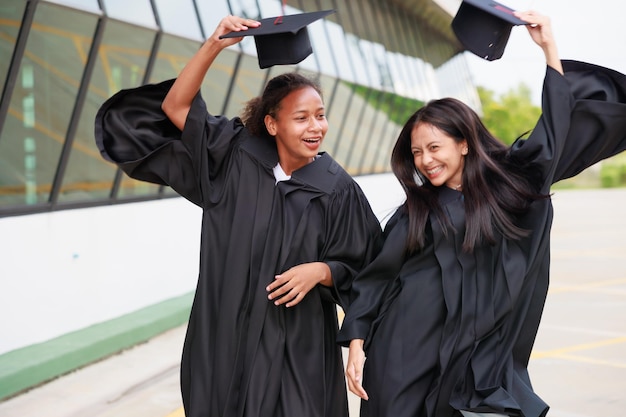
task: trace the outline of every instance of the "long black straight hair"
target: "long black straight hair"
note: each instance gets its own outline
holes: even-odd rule
[[[402,208],[409,215],[409,228],[407,244],[407,252],[413,252],[425,247],[425,229],[430,212],[434,214],[446,234],[453,227],[439,204],[437,187],[433,185],[416,169],[411,149],[411,134],[418,124],[427,124],[435,127],[458,142],[466,140],[468,148],[462,175],[463,193],[466,218],[466,227],[463,245],[464,251],[471,251],[478,245],[495,243],[498,234],[510,239],[518,240],[528,235],[529,231],[518,226],[517,219],[527,211],[534,200],[550,197],[539,193],[539,182],[535,180],[533,167],[513,159],[509,153],[509,148],[491,134],[474,111],[460,100],[450,98],[431,101],[414,113],[404,125],[393,149],[391,159],[392,170],[404,189],[407,198]]]

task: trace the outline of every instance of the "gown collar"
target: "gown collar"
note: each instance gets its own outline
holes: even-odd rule
[[[314,161],[293,172],[289,181],[295,181],[313,187],[326,193],[332,193],[343,169],[339,165],[327,152],[320,152]],[[267,168],[272,171],[278,162],[278,155],[275,142],[271,140],[254,136],[247,129],[243,128],[240,133],[241,137],[241,148]]]

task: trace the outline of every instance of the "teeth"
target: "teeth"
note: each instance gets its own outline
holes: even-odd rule
[[[444,168],[440,167],[436,167],[438,168],[435,168],[431,170],[427,170],[426,172],[430,175],[431,175],[435,174],[439,172]]]

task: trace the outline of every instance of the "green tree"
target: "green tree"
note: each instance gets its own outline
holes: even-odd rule
[[[480,87],[477,88],[483,110],[482,121],[492,134],[507,144],[511,144],[514,140],[530,131],[535,125],[541,113],[540,107],[533,105],[531,98],[531,91],[525,84],[521,83],[516,89],[512,89],[505,93],[497,97],[493,91]]]

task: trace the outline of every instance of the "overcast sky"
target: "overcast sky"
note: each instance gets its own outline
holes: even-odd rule
[[[506,0],[500,2],[516,9],[523,9],[529,7],[550,16],[561,59],[574,59],[608,67],[626,74],[626,0]],[[498,60],[489,62],[468,53],[468,61],[474,77],[475,84],[485,87],[498,93],[503,93],[523,82],[533,91],[533,102],[540,104],[541,86],[545,72],[545,62],[542,51],[530,38],[525,27],[514,27],[502,58]]]

